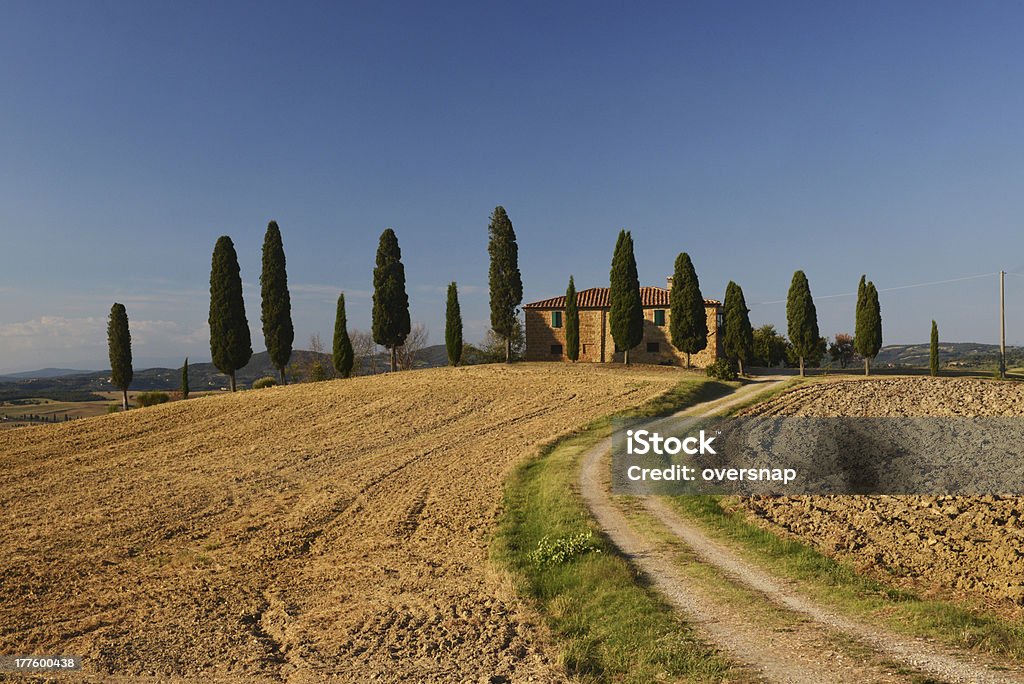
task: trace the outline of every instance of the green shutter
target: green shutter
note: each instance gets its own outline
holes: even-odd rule
[[[554,328],[562,328],[562,311],[551,311],[551,326]]]
[[[659,309],[654,311],[654,324],[658,326],[665,326],[665,310]]]

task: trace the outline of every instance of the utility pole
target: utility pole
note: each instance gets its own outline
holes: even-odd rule
[[[1000,277],[999,285],[1000,295],[1000,361],[999,366],[1000,378],[1006,380],[1006,363],[1005,340],[1005,290],[1004,286],[1005,276],[1005,271],[1000,270]]]

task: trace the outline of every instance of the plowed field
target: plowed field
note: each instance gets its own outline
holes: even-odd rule
[[[679,370],[540,364],[437,369],[207,397],[65,424],[0,432],[0,653],[84,655],[86,673],[99,682],[141,676],[202,681],[552,681],[562,677],[548,655],[543,629],[488,562],[487,545],[499,511],[503,481],[510,469],[555,436],[608,413],[652,399],[681,379]]]
[[[791,534],[876,576],[929,595],[946,596],[982,603],[1013,616],[1024,616],[1024,499],[1017,497],[852,496],[804,497],[750,498],[743,503],[773,531]],[[1023,384],[969,379],[915,377],[820,383],[792,390],[747,412],[765,415],[846,416],[1024,416],[1024,388]]]

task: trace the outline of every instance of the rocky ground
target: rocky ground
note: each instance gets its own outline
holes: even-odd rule
[[[1024,499],[1018,497],[828,496],[744,498],[741,504],[769,529],[796,537],[875,576],[922,593],[978,601],[1012,616],[1024,616]],[[800,387],[746,412],[758,415],[847,416],[1024,416],[1024,384],[961,378],[904,377],[818,383]]]

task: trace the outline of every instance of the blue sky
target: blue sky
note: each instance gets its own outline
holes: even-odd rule
[[[269,219],[279,220],[287,252],[298,347],[314,332],[330,338],[337,292],[347,292],[350,326],[368,329],[373,258],[380,231],[393,226],[403,249],[413,316],[443,342],[444,285],[459,281],[468,340],[481,339],[487,327],[486,227],[493,206],[504,204],[517,230],[526,302],[562,293],[571,272],[579,287],[606,285],[615,236],[622,226],[633,231],[642,283],[662,285],[678,251],[691,253],[706,296],[720,298],[730,278],[743,286],[754,323],[772,322],[784,330],[784,297],[794,269],[805,269],[815,296],[851,293],[863,272],[880,287],[886,343],[924,342],[934,317],[945,340],[997,341],[996,276],[903,290],[890,287],[1024,269],[1024,53],[1020,49],[1024,5],[1009,2],[791,3],[444,3],[154,3],[8,2],[0,10],[0,371],[51,365],[101,367],[105,361],[105,318],[113,301],[125,302],[132,324],[137,366],[210,358],[205,327],[210,255],[218,235],[230,234],[238,247],[255,350],[263,350],[257,286],[263,232]],[[830,297],[818,299],[821,330],[829,335],[853,328],[853,297]],[[1024,344],[1024,276],[1007,276],[1009,343]]]

